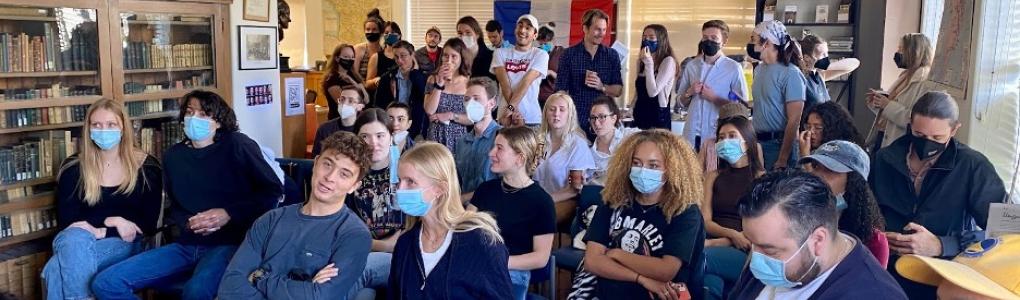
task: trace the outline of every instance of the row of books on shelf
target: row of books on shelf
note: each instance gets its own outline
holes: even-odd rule
[[[199,73],[179,79],[154,83],[130,82],[124,83],[125,94],[130,94],[149,93],[163,91],[171,89],[185,89],[198,87],[211,86],[214,84],[213,76],[213,72],[208,71],[204,71]]]
[[[6,110],[0,110],[0,129],[26,127],[68,123],[79,122],[84,121],[88,105],[75,105],[73,106],[49,107]]]
[[[212,65],[211,52],[211,46],[207,44],[191,44],[159,45],[140,42],[130,42],[124,49],[124,63],[125,69],[148,69],[163,68],[196,67],[208,66]]]
[[[829,51],[834,52],[838,51],[841,52],[846,52],[853,51],[854,37],[852,36],[836,36],[830,38],[828,42]]]
[[[67,130],[52,130],[54,131],[36,132],[24,137],[19,142],[9,145],[0,146],[0,183],[8,184],[26,180],[51,177],[55,176],[61,163],[65,158],[74,153],[77,143],[77,139],[71,135],[71,131]]]
[[[19,201],[42,194],[51,193],[55,190],[56,182],[48,182],[44,183],[41,183],[37,185],[31,185],[12,188],[8,188],[4,190],[0,190],[0,204]]]
[[[15,251],[20,249],[13,251],[3,251],[7,253],[0,254],[0,291],[8,293],[19,299],[41,299],[41,280],[39,276],[49,257],[49,253],[40,249],[31,249],[32,251],[25,253],[27,251]]]
[[[76,38],[72,37],[68,42],[61,39],[54,23],[44,22],[44,35],[31,36],[26,33],[0,33],[0,72],[42,72],[95,70],[96,53],[94,44],[87,41],[83,38]]]
[[[43,230],[54,228],[57,226],[56,212],[54,208],[48,208],[44,209],[39,209],[14,212],[9,214],[0,216],[0,238],[5,238],[14,236],[27,234]]]
[[[158,127],[144,127],[139,131],[137,140],[140,140],[140,148],[145,152],[161,160],[164,152],[171,146],[183,140],[184,134],[183,125],[179,122],[175,120],[167,120],[159,123]]]
[[[128,102],[126,106],[130,117],[143,116],[149,114],[173,111],[179,111],[179,101],[176,99],[168,98],[168,99],[144,101],[132,102]]]
[[[38,85],[34,88],[9,88],[0,90],[0,102],[7,101],[14,101],[61,97],[90,96],[98,95],[100,91],[99,86],[89,85],[81,85],[65,86],[58,82],[50,85]]]

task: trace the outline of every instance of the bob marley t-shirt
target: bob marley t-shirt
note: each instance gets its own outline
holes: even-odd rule
[[[632,200],[631,205],[614,209],[605,205],[599,205],[584,240],[602,244],[609,249],[617,248],[634,254],[657,257],[668,255],[676,257],[682,261],[681,267],[672,282],[683,282],[694,287],[702,287],[702,270],[704,265],[703,250],[705,231],[702,216],[697,205],[692,205],[668,222],[662,210],[658,205],[643,206]],[[650,298],[649,293],[639,283],[616,281],[600,277],[597,281],[595,292],[599,299],[641,299]],[[699,291],[692,289],[692,294]]]

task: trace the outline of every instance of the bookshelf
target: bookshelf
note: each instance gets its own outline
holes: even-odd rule
[[[2,267],[18,259],[2,255],[16,249],[38,247],[37,254],[47,251],[50,240],[58,230],[53,209],[56,202],[55,176],[63,159],[76,151],[79,143],[89,139],[80,137],[87,106],[101,99],[113,99],[124,103],[130,119],[124,126],[132,130],[139,147],[160,159],[162,151],[183,137],[183,131],[176,119],[180,110],[179,98],[196,89],[205,89],[230,97],[230,62],[229,1],[213,0],[151,1],[128,0],[4,0],[0,5],[0,278],[6,274]],[[38,272],[32,271],[33,286],[27,282],[17,295],[27,299],[39,294]],[[18,221],[20,225],[12,229],[12,221]],[[1,288],[9,282],[0,279]]]
[[[831,59],[859,56],[860,1],[854,0],[757,0],[756,23],[771,19],[782,21],[786,26],[790,35],[796,39],[802,38],[804,34],[808,33],[824,38],[829,44],[829,55]],[[836,101],[844,105],[850,112],[854,113],[854,102],[857,79],[852,73],[837,79],[826,82],[832,101]]]

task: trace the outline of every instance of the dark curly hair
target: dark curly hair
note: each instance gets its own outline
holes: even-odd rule
[[[178,118],[178,121],[183,123],[186,115],[188,105],[193,98],[198,101],[202,111],[205,115],[210,117],[220,125],[216,132],[214,139],[218,139],[222,134],[240,131],[236,116],[230,105],[219,95],[214,92],[202,90],[196,90],[184,95],[181,99],[181,107]],[[185,134],[184,141],[191,141]]]
[[[864,139],[854,124],[852,117],[848,111],[839,104],[833,101],[823,103],[814,105],[805,116],[807,116],[813,113],[817,115],[821,118],[823,125],[821,144],[835,140],[843,140],[853,142],[865,149]],[[806,124],[807,117],[805,117],[804,122]]]
[[[371,163],[370,159],[371,155],[371,149],[363,140],[353,133],[345,131],[337,131],[322,141],[321,146],[322,150],[320,156],[331,150],[339,152],[339,154],[345,156],[350,159],[358,165],[358,180],[362,180],[367,174]]]
[[[844,194],[844,199],[847,203],[847,207],[842,213],[839,219],[838,225],[839,229],[844,230],[856,236],[864,243],[870,243],[874,237],[873,235],[874,229],[884,230],[885,226],[884,218],[880,212],[877,202],[865,178],[860,174],[856,172],[848,172],[847,177],[846,188]]]

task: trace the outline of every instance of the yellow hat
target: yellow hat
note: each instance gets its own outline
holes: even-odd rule
[[[1020,235],[1005,235],[999,237],[986,239],[978,243],[973,244],[951,261],[947,260],[913,255],[902,256],[896,264],[896,270],[905,278],[924,284],[936,286],[944,280],[948,280],[959,287],[979,294],[998,299],[1007,299],[1020,300]]]

